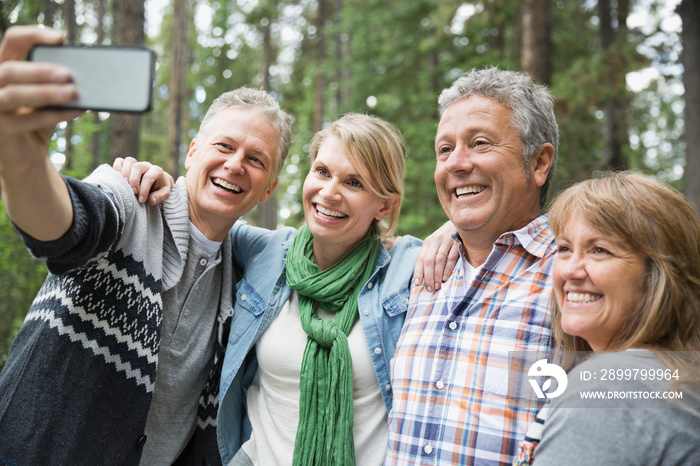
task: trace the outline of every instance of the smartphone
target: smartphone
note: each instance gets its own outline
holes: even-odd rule
[[[73,70],[80,99],[60,107],[99,111],[143,113],[151,110],[155,68],[155,53],[146,47],[136,46],[49,45],[36,45],[30,51],[28,60],[36,62],[48,62],[62,64]]]

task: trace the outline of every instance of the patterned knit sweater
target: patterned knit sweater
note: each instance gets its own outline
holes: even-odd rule
[[[127,182],[109,166],[102,166],[83,182],[65,177],[72,201],[74,220],[70,229],[60,240],[40,242],[24,234],[22,238],[33,255],[47,262],[49,274],[33,303],[10,351],[9,358],[0,378],[0,464],[36,465],[49,464],[138,464],[144,440],[144,429],[154,387],[163,309],[162,293],[180,280],[186,258],[189,232],[187,195],[184,178],[179,179],[168,200],[161,207],[138,204]],[[220,372],[232,310],[232,266],[228,236],[222,247],[224,272],[217,322],[218,342],[212,370],[200,398],[198,426],[194,437],[181,457],[183,464],[220,464],[215,432]]]

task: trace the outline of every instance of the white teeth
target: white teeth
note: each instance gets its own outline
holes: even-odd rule
[[[239,186],[232,184],[226,181],[219,178],[215,178],[211,181],[218,186],[225,188],[225,189],[233,191],[237,193],[241,192],[242,190]]]
[[[596,301],[602,297],[600,295],[587,293],[576,293],[568,292],[567,295],[567,300],[571,302],[580,303],[588,303]]]
[[[347,215],[340,212],[328,209],[322,206],[317,204],[316,206],[316,210],[321,214],[328,217],[338,218],[342,218],[347,217]]]
[[[456,190],[456,195],[459,196],[466,194],[474,194],[482,192],[487,187],[483,186],[470,186],[466,187],[458,188]]]

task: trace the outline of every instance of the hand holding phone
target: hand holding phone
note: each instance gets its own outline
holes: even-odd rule
[[[57,63],[69,67],[73,72],[79,95],[78,100],[59,107],[99,111],[120,112],[145,112],[151,110],[155,65],[155,53],[146,47],[130,46],[47,45],[37,45],[30,50],[29,61]]]

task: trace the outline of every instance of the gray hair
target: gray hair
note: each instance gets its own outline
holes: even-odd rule
[[[534,84],[530,77],[522,73],[505,70],[494,67],[479,69],[473,69],[460,77],[448,88],[442,91],[438,99],[439,109],[441,117],[449,106],[472,95],[477,95],[492,99],[511,109],[513,114],[512,125],[520,134],[523,143],[522,164],[523,173],[529,179],[529,166],[535,152],[548,142],[554,146],[554,159],[546,180],[540,191],[540,206],[544,207],[558,155],[559,135],[554,109],[554,98],[545,86]]]
[[[224,110],[230,107],[239,106],[245,108],[257,108],[262,111],[267,121],[277,126],[280,131],[280,140],[272,179],[277,178],[282,169],[290,148],[292,136],[291,120],[288,114],[282,109],[277,101],[265,91],[244,87],[231,91],[225,92],[215,99],[201,122],[197,137],[204,133],[213,119]]]

